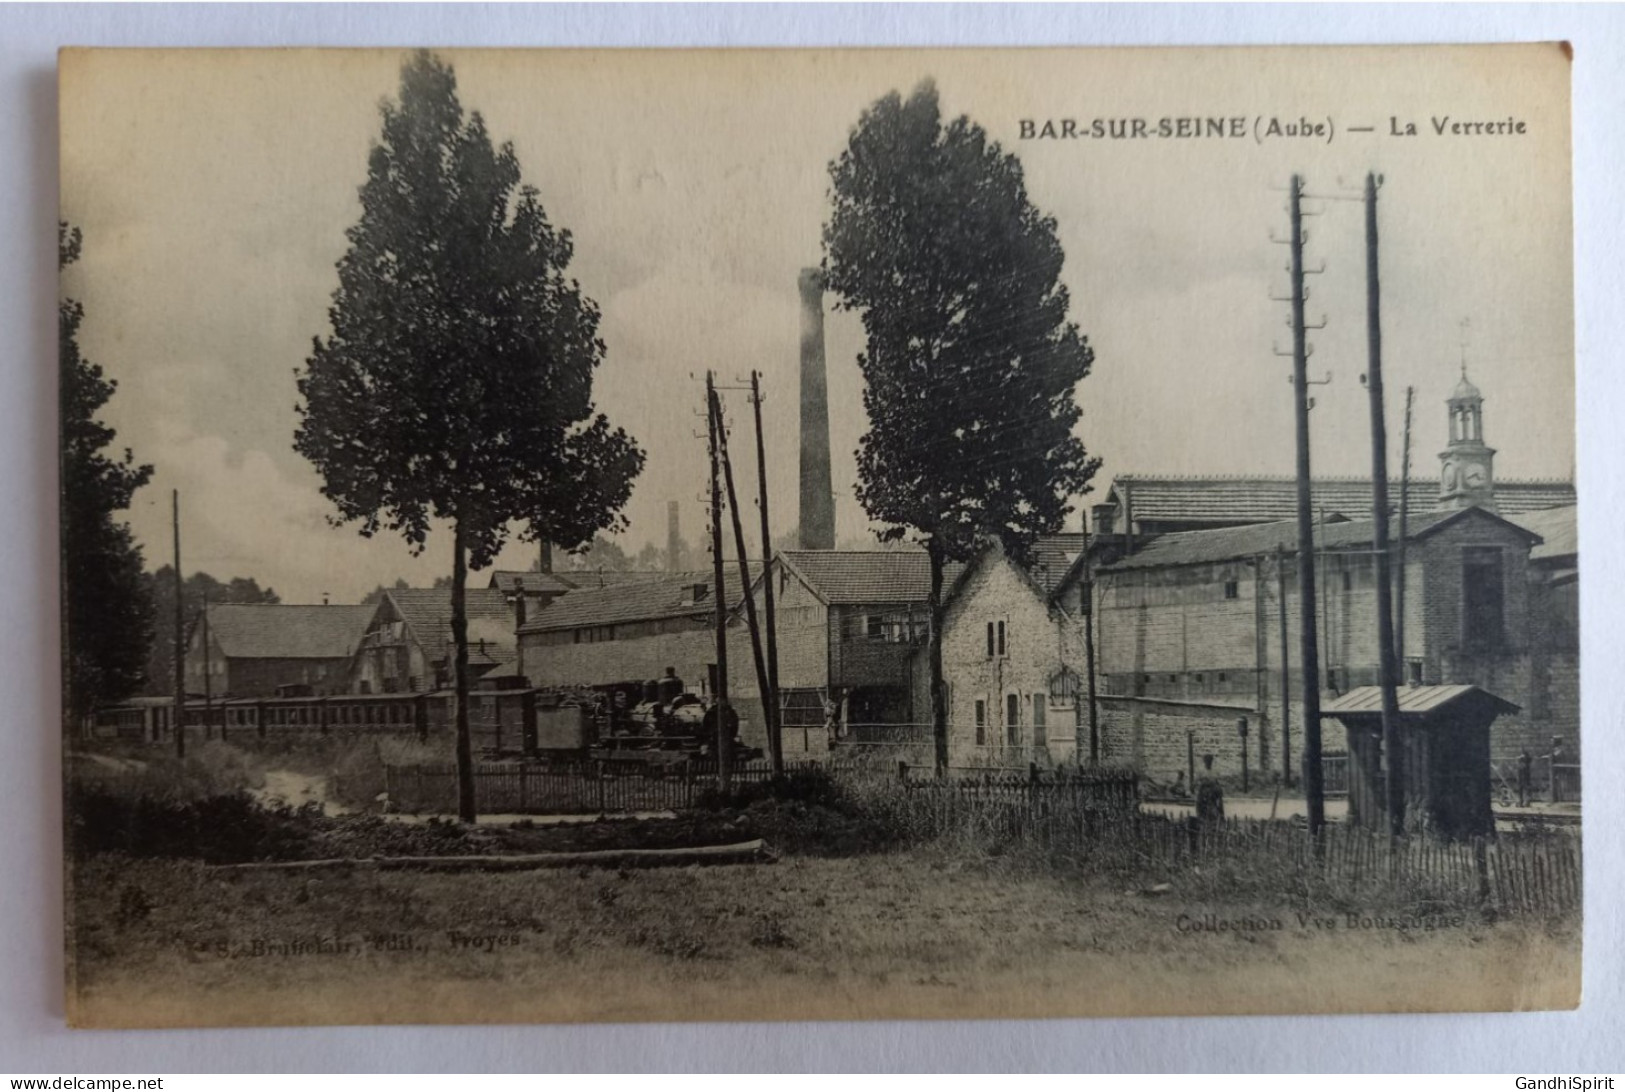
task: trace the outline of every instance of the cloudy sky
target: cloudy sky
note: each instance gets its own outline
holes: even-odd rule
[[[554,221],[576,235],[575,276],[602,308],[607,359],[596,380],[599,406],[640,440],[650,456],[629,508],[628,550],[664,540],[666,501],[681,501],[685,537],[699,539],[706,471],[698,376],[712,367],[726,380],[762,370],[776,526],[794,524],[798,268],[818,262],[829,163],[866,104],[933,77],[948,114],[967,113],[1022,160],[1033,202],[1057,218],[1075,318],[1098,352],[1094,373],[1079,386],[1084,443],[1105,461],[1096,492],[1116,473],[1291,473],[1293,461],[1288,349],[1285,259],[1285,182],[1300,170],[1314,193],[1345,199],[1370,168],[1382,173],[1384,356],[1396,474],[1403,387],[1417,388],[1413,473],[1434,475],[1445,436],[1444,400],[1463,358],[1486,397],[1486,439],[1498,449],[1497,477],[1570,477],[1573,459],[1573,350],[1567,63],[1553,46],[1423,50],[642,53],[449,51],[465,108],[481,110],[494,137],[510,140]],[[182,491],[186,569],[259,578],[291,601],[350,600],[399,575],[421,584],[450,569],[448,534],[414,560],[401,540],[330,526],[316,473],[292,448],[296,372],[321,333],[382,102],[397,91],[400,52],[134,52],[67,55],[62,76],[62,214],[85,231],[84,255],[63,286],[87,307],[82,348],[121,383],[105,417],[155,474],[129,515],[153,565],[168,557],[169,489]],[[1359,203],[1325,199],[1310,224],[1311,320],[1327,317],[1310,370],[1334,381],[1315,390],[1315,472],[1368,472],[1363,226]],[[852,494],[854,449],[863,428],[856,317],[831,313],[828,342],[837,514],[842,538],[866,525]],[[1244,117],[1245,139],[1021,140],[1022,119]],[[1254,138],[1255,124],[1327,121],[1332,138]],[[1450,121],[1522,120],[1523,135],[1450,135]],[[533,550],[514,544],[501,563],[527,568]],[[733,394],[729,412],[748,428],[748,405]],[[1418,136],[1389,136],[1392,118]]]

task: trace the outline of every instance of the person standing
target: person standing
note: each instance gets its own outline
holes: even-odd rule
[[[1199,823],[1205,823],[1222,821],[1224,817],[1224,796],[1222,788],[1212,769],[1214,756],[1210,753],[1202,755],[1203,773],[1196,784],[1196,817]]]

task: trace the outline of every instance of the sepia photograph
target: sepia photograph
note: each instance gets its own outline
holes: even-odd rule
[[[776,50],[64,49],[59,60],[62,731],[67,1022],[76,1027],[955,1019],[1574,1009],[1581,999],[1582,816],[1570,47],[1554,43],[1450,46]]]

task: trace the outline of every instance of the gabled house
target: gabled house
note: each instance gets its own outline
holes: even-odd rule
[[[453,655],[451,589],[388,589],[374,606],[349,668],[349,691],[364,694],[407,692],[444,688],[452,683]],[[512,669],[516,659],[515,616],[507,596],[497,588],[466,588],[465,593],[470,673],[475,677]]]
[[[208,607],[206,625],[193,625],[185,657],[186,690],[190,693],[234,698],[276,696],[279,691],[314,695],[344,693],[348,687],[349,666],[373,611],[371,607],[273,604],[219,604]]]
[[[1083,534],[1040,536],[1029,564],[1020,564],[997,545],[990,545],[958,573],[945,598],[942,647],[950,766],[1046,766],[1075,760],[1084,707],[1080,703],[1085,662],[1080,616],[1068,611],[1057,594],[1088,544]],[[929,668],[923,648],[915,657],[915,705],[922,721],[929,721]],[[934,761],[928,727],[915,751],[922,763]]]

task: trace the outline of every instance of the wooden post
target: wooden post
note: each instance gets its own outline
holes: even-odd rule
[[[181,569],[180,532],[178,509],[178,490],[172,490],[173,555],[175,607],[174,612],[174,703],[171,720],[176,757],[185,758],[185,653],[184,586]]]

